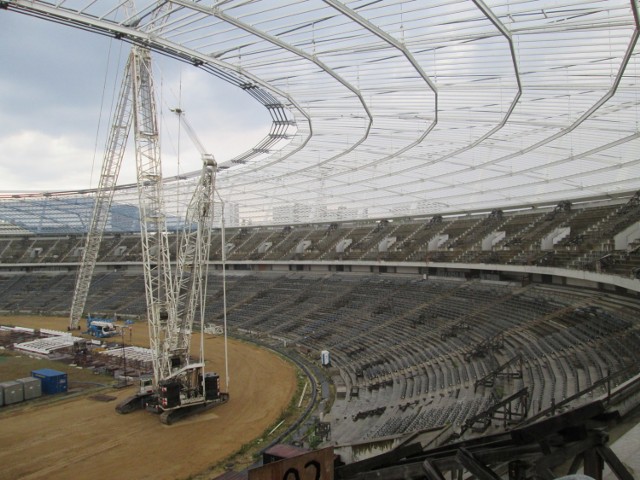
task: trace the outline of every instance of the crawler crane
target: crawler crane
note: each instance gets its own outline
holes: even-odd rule
[[[211,407],[228,400],[228,394],[220,391],[219,376],[204,371],[203,345],[201,341],[198,363],[190,363],[192,329],[196,312],[200,312],[202,325],[205,308],[206,286],[206,272],[211,236],[216,169],[216,163],[212,155],[201,152],[203,163],[201,174],[187,210],[184,229],[180,236],[180,243],[175,271],[172,272],[162,190],[162,177],[150,51],[144,47],[134,46],[127,64],[104,161],[86,246],[80,267],[71,312],[70,329],[76,329],[85,303],[102,235],[107,219],[130,128],[133,123],[136,151],[137,183],[139,198],[142,254],[153,375],[141,379],[139,391],[119,404],[115,411],[125,414],[143,408],[160,414],[162,422],[168,424],[179,418]]]
[[[213,156],[203,156],[202,171],[192,199],[188,207],[184,230],[181,235],[175,280],[175,298],[168,310],[159,312],[160,324],[152,326],[151,341],[154,364],[154,378],[141,378],[140,391],[119,404],[115,409],[120,413],[127,413],[142,408],[161,414],[161,421],[167,425],[184,416],[207,409],[228,400],[228,394],[220,392],[219,375],[204,372],[203,351],[200,352],[200,363],[190,363],[191,334],[196,312],[203,314],[205,306],[206,284],[206,266],[211,238],[216,166]]]
[[[213,154],[207,154],[184,117],[182,110],[177,109],[173,111],[178,114],[189,135],[200,151],[203,165],[201,173],[186,214],[185,226],[181,234],[174,285],[175,296],[167,311],[160,312],[160,322],[151,334],[151,347],[154,354],[154,379],[141,378],[139,393],[121,402],[115,409],[120,413],[126,413],[142,407],[161,414],[161,422],[168,424],[187,415],[205,410],[228,400],[228,394],[220,391],[219,375],[205,372],[203,354],[200,350],[200,363],[190,363],[190,346],[192,329],[196,312],[204,313],[207,275],[206,268],[211,240],[215,186],[216,164]]]

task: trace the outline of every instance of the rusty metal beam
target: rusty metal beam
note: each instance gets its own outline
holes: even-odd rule
[[[474,455],[465,448],[460,448],[456,454],[456,458],[460,463],[463,466],[480,480],[500,480],[500,477],[492,470],[484,464]]]

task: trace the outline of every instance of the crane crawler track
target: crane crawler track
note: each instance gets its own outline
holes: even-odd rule
[[[163,425],[171,425],[175,422],[184,418],[201,413],[228,402],[230,394],[222,393],[218,399],[204,403],[191,406],[183,407],[174,410],[164,411],[160,414],[160,420]]]
[[[131,413],[135,411],[145,409],[146,399],[151,395],[143,395],[137,394],[125,398],[125,399],[116,405],[115,409],[117,413],[122,414],[126,414]]]

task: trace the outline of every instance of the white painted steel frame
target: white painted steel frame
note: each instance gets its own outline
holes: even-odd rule
[[[132,94],[133,89],[132,78],[132,52],[127,63],[116,108],[112,122],[98,186],[95,195],[95,202],[90,224],[88,229],[76,280],[70,314],[70,329],[74,330],[78,328],[80,320],[83,314],[90,285],[104,231],[106,226],[127,142],[131,128],[133,99]]]
[[[188,208],[185,225],[180,237],[180,244],[176,274],[176,325],[170,326],[169,331],[174,333],[169,346],[171,355],[181,355],[183,365],[189,363],[190,343],[194,320],[197,310],[204,311],[206,304],[207,269],[211,242],[211,233],[213,226],[216,167],[211,157],[211,163],[205,163],[202,168],[200,179]],[[201,362],[203,352],[199,352]]]
[[[126,15],[121,3],[108,0],[5,0],[8,8],[104,33],[157,50],[193,64],[245,90],[269,110],[273,120],[271,134],[238,158],[221,163],[217,184],[228,205],[238,205],[242,222],[255,224],[356,219],[455,212],[618,195],[640,189],[640,69],[638,51],[638,0],[472,0],[363,1],[309,0],[201,1],[173,0],[159,4],[149,0],[137,2],[137,13]],[[176,179],[165,184],[166,202],[178,202],[185,185],[195,188],[199,172],[192,172],[179,188]],[[122,186],[116,193],[116,202],[131,202],[136,189]],[[168,5],[173,7],[161,14],[162,28],[152,23],[153,12]]]
[[[171,372],[171,359],[168,352],[172,336],[176,334],[170,328],[176,324],[176,304],[171,267],[169,244],[166,225],[166,214],[163,197],[161,162],[154,87],[153,82],[150,51],[135,45],[132,50],[134,132],[136,148],[137,183],[141,223],[141,239],[146,301],[153,363],[154,385],[158,385],[158,381],[169,377]]]

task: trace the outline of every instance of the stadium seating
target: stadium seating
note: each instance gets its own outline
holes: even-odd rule
[[[633,279],[640,269],[640,240],[633,240],[622,250],[615,250],[614,236],[638,220],[638,205],[632,203],[579,208],[565,203],[554,208],[458,217],[282,227],[237,228],[226,231],[227,258],[231,262],[276,262],[294,269],[296,262],[328,262],[335,268],[321,272],[271,272],[232,270],[227,273],[227,318],[232,334],[270,345],[295,349],[316,363],[324,349],[331,351],[331,374],[345,390],[344,398],[337,398],[327,419],[332,425],[332,439],[344,442],[389,436],[448,425],[459,426],[509,393],[527,386],[529,407],[535,414],[595,384],[609,374],[640,362],[639,304],[636,299],[605,292],[547,284],[465,279],[466,273],[447,272],[435,266],[428,278],[415,275],[340,274],[334,270],[344,262],[378,266],[384,262],[408,262],[497,263],[586,269]],[[44,236],[17,234],[0,236],[0,312],[9,313],[66,314],[70,307],[77,265],[81,257],[83,241],[79,235]],[[101,246],[86,311],[107,316],[123,313],[144,316],[146,310],[141,269],[141,251],[139,234],[107,234]],[[221,324],[223,301],[221,275],[212,268],[205,316],[211,324]],[[492,388],[476,383],[516,355],[522,358],[522,377],[497,381]],[[221,232],[215,232],[210,257],[215,262],[222,258]],[[566,232],[549,248],[543,248],[543,240],[554,232]],[[174,258],[178,240],[174,233],[169,239]],[[497,238],[488,250],[485,238]]]

